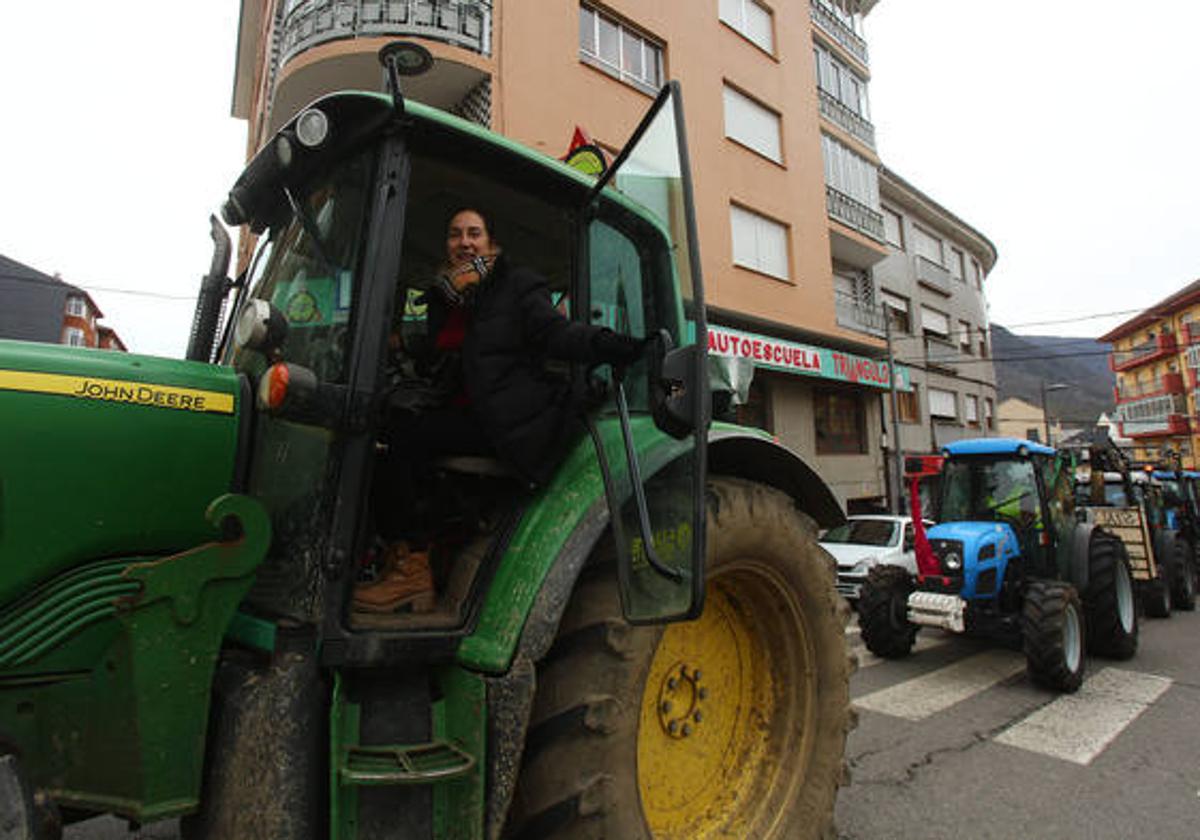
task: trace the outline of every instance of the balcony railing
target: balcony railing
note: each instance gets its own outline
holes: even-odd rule
[[[819,109],[821,114],[835,124],[873,148],[875,147],[875,132],[872,124],[826,91],[818,88]]]
[[[1119,383],[1114,389],[1114,395],[1118,403],[1150,397],[1184,393],[1184,381],[1181,374],[1174,372],[1168,372],[1162,376],[1153,378],[1150,382],[1144,383],[1135,382]]]
[[[1181,414],[1172,414],[1158,420],[1136,421],[1122,421],[1119,425],[1122,437],[1138,438],[1189,435],[1190,431],[1190,422],[1188,416]]]
[[[924,340],[925,361],[927,367],[936,368],[956,375],[959,369],[957,363],[961,362],[963,354],[958,345],[948,340],[926,333]]]
[[[879,305],[863,303],[853,296],[839,292],[835,292],[835,304],[836,318],[838,325],[852,329],[878,337],[884,337],[886,332],[883,309]]]
[[[942,266],[922,256],[916,255],[914,259],[914,273],[917,281],[930,289],[946,296],[950,296],[952,292],[950,272]]]
[[[1200,323],[1192,322],[1183,323],[1182,330],[1182,340],[1184,344],[1189,345],[1200,344]]]
[[[884,222],[882,214],[828,185],[826,189],[827,199],[827,212],[829,216],[870,237],[884,244]]]
[[[1176,352],[1177,346],[1175,335],[1171,333],[1164,333],[1129,350],[1121,351],[1114,351],[1109,357],[1110,369],[1115,372],[1127,370],[1170,355]]]
[[[830,37],[865,65],[868,64],[868,51],[866,41],[844,23],[826,3],[821,0],[811,0],[810,4],[812,20]]]
[[[290,5],[283,18],[279,32],[281,65],[297,54],[318,44],[338,39],[375,36],[401,37],[412,36],[436,40],[487,55],[491,52],[491,0],[302,0]]]

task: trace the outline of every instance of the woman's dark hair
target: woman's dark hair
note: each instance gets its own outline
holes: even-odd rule
[[[443,228],[443,232],[447,232],[453,219],[461,213],[469,211],[477,214],[482,220],[487,233],[493,243],[498,243],[500,239],[495,228],[491,214],[487,211],[476,205],[465,204],[455,208],[446,216]]]

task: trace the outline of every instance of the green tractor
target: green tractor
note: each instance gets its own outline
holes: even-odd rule
[[[185,838],[783,838],[828,836],[850,722],[844,605],[815,532],[844,518],[834,495],[799,458],[755,430],[711,422],[703,297],[678,84],[666,86],[614,165],[599,181],[471,124],[393,94],[339,93],[322,98],[291,120],[247,165],[223,210],[226,221],[262,234],[246,273],[227,281],[229,242],[214,222],[217,256],[200,294],[187,361],[0,341],[0,821],[23,837],[54,838],[64,824],[107,812],[138,824],[179,817]],[[359,614],[350,605],[374,538],[368,506],[388,409],[407,387],[387,362],[391,334],[421,321],[420,286],[437,260],[446,209],[479,200],[506,219],[506,253],[544,274],[561,312],[640,337],[662,335],[649,356],[623,372],[567,366],[546,372],[590,396],[582,431],[549,483],[531,488],[490,458],[446,458],[417,496],[450,536],[432,548],[437,597],[430,612]]]

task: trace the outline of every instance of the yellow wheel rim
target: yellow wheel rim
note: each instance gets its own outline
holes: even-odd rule
[[[654,837],[666,840],[697,840],[709,837],[770,837],[779,809],[803,778],[812,721],[807,719],[814,704],[813,653],[795,597],[773,569],[756,563],[733,564],[709,581],[704,612],[698,621],[671,625],[665,630],[650,667],[643,694],[638,737],[638,783],[644,814]]]

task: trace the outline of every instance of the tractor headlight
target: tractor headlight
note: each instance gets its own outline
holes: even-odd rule
[[[877,565],[878,559],[873,557],[858,561],[850,571],[851,574],[856,575],[866,575],[873,566]]]
[[[315,108],[306,109],[297,119],[295,126],[296,135],[301,144],[308,148],[315,148],[323,144],[329,133],[329,120],[324,112]]]
[[[962,556],[956,551],[951,550],[946,552],[942,558],[942,563],[945,570],[949,572],[959,571],[963,566]]]

